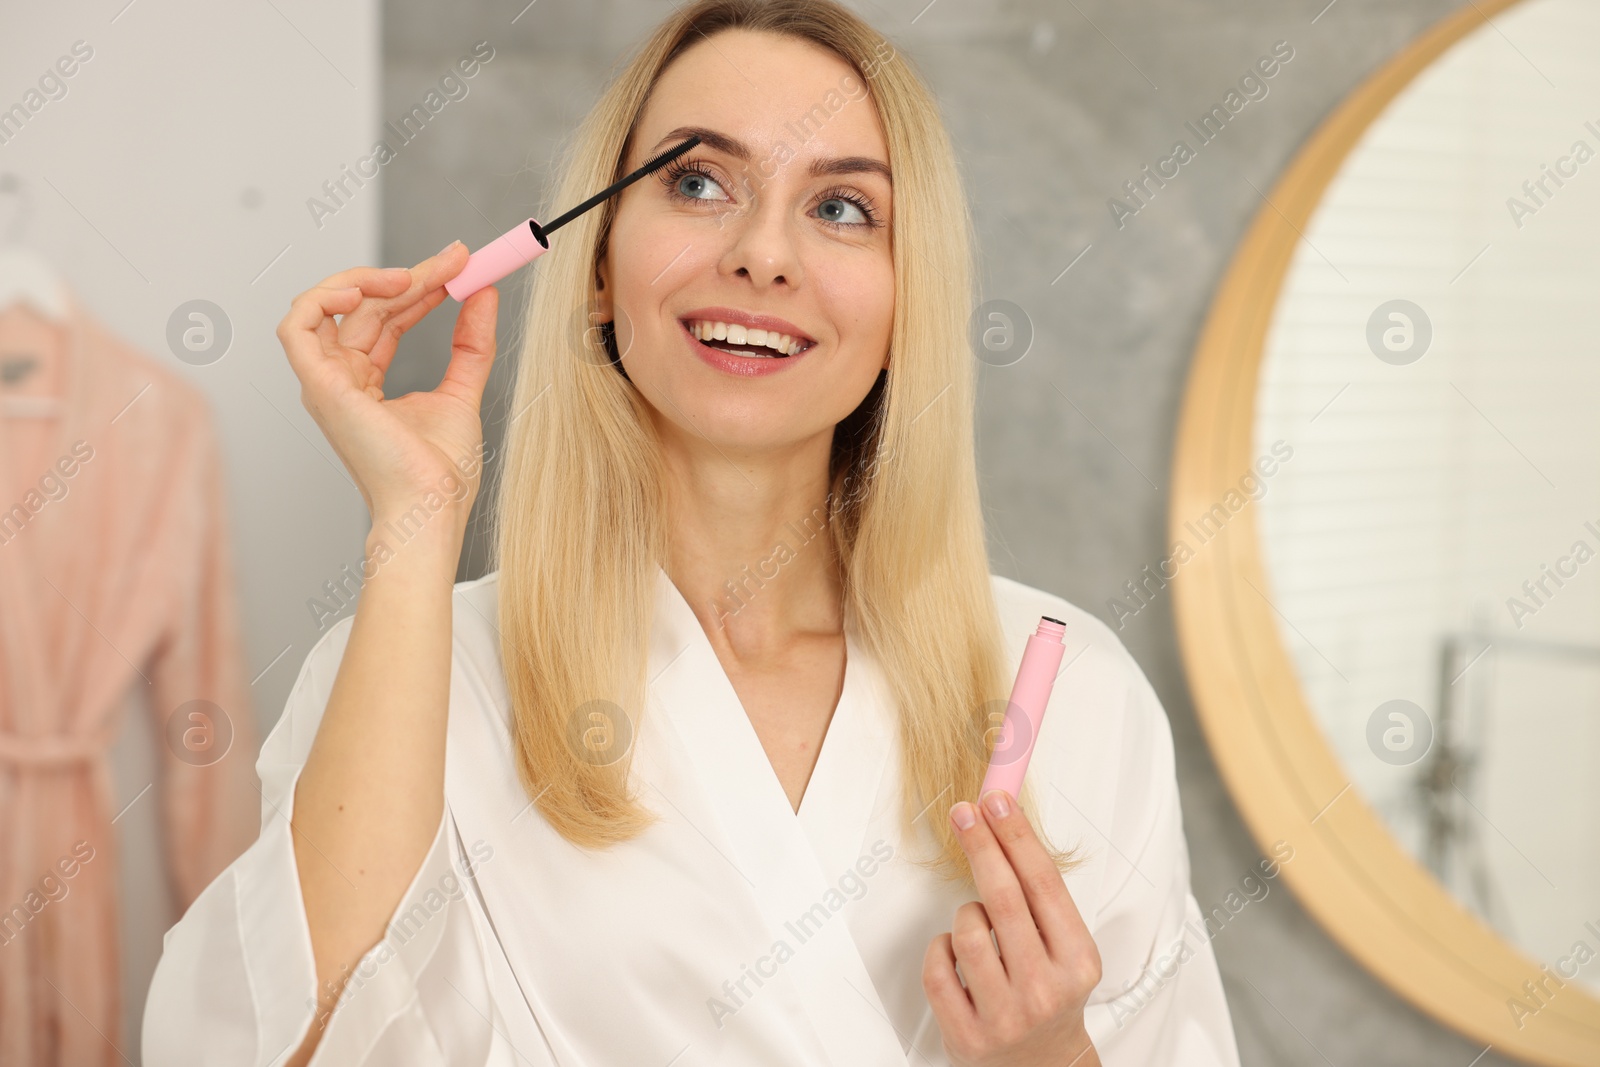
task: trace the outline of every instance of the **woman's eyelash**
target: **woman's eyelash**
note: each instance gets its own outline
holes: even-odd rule
[[[834,225],[855,225],[875,228],[881,224],[878,216],[870,201],[866,197],[847,188],[836,188],[825,192],[818,198],[818,202],[834,199],[840,200],[853,204],[861,210],[867,221],[860,224],[833,223],[829,220],[821,220]]]
[[[697,198],[688,197],[678,192],[676,187],[681,178],[690,173],[698,174],[712,181],[717,181],[713,175],[693,161],[688,161],[681,157],[672,161],[658,171],[658,176],[668,192],[682,199],[692,200]]]
[[[678,191],[677,186],[680,180],[688,174],[697,174],[721,186],[720,181],[697,160],[689,160],[679,157],[663,167],[657,173],[668,194],[684,201],[696,201],[702,198],[688,196]],[[881,221],[870,200],[851,189],[838,187],[826,191],[817,198],[818,203],[834,199],[845,201],[857,207],[867,219],[865,223],[844,223],[826,219],[819,220],[834,228],[875,228],[881,225]]]

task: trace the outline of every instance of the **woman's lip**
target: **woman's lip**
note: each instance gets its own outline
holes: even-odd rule
[[[786,320],[773,316],[748,313],[724,306],[711,306],[688,311],[679,316],[679,321],[718,321],[743,325],[748,329],[754,328],[789,336],[812,345],[816,343],[814,339]]]
[[[769,357],[748,356],[722,350],[706,345],[691,334],[686,323],[680,321],[680,328],[685,339],[694,353],[704,362],[717,369],[732,375],[744,377],[760,377],[780,372],[803,358],[815,345],[811,346],[792,356],[779,356],[775,354]]]

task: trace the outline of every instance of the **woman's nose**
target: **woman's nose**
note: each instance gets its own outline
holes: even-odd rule
[[[786,201],[770,190],[747,193],[745,210],[724,215],[724,227],[730,234],[728,247],[723,259],[723,268],[727,273],[748,277],[759,287],[782,283],[793,287],[802,283],[803,274],[797,242],[799,236],[793,215],[785,206]]]

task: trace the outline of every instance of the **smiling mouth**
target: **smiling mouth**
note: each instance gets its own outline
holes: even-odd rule
[[[804,352],[815,345],[814,340],[801,336],[793,336],[746,328],[739,325],[701,320],[679,320],[692,338],[706,346],[726,353],[754,358],[786,359]]]

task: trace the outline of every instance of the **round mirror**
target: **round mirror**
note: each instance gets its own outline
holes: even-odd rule
[[[1178,438],[1170,528],[1180,639],[1203,725],[1224,776],[1258,842],[1293,841],[1298,853],[1284,874],[1297,895],[1339,942],[1414,1005],[1504,1053],[1542,1064],[1600,1064],[1600,329],[1600,23],[1600,7],[1578,0],[1474,2],[1420,39],[1356,91],[1316,132],[1263,204],[1220,289],[1196,353]]]

